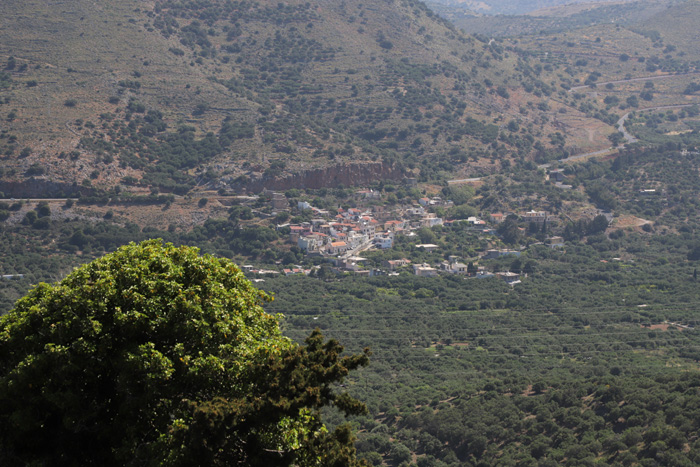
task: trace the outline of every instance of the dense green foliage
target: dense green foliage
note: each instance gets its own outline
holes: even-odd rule
[[[318,409],[331,403],[347,413],[362,413],[363,405],[346,395],[337,395],[332,388],[352,370],[367,363],[367,354],[341,358],[342,347],[335,341],[324,342],[319,332],[313,332],[301,347],[280,334],[276,317],[264,312],[260,306],[268,297],[254,288],[231,261],[199,256],[197,249],[148,241],[138,245],[132,244],[78,269],[56,285],[39,284],[0,321],[0,460],[6,465],[49,463],[92,465],[134,464],[155,465],[353,465],[352,436],[346,427],[330,432],[322,425]]]
[[[601,258],[610,258],[610,252],[597,253],[592,247],[571,243],[564,252],[553,252],[543,246],[530,254],[538,265],[523,283],[511,288],[498,279],[465,279],[453,276],[431,279],[407,276],[331,281],[294,277],[266,281],[265,287],[279,298],[267,308],[285,313],[284,333],[300,337],[314,325],[354,346],[372,345],[373,365],[348,383],[352,393],[366,401],[373,417],[358,418],[355,422],[362,430],[358,447],[363,457],[375,463],[381,459],[395,467],[403,462],[395,454],[405,448],[418,455],[419,465],[589,465],[596,458],[599,466],[658,461],[659,465],[694,465],[699,460],[694,414],[700,401],[700,383],[698,379],[697,290],[692,267],[658,263],[665,246],[651,244],[645,261],[601,263]],[[627,239],[632,245],[642,239]]]

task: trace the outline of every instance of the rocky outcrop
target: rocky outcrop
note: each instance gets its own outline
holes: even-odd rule
[[[405,174],[403,168],[396,164],[380,162],[358,162],[308,170],[298,173],[272,177],[263,177],[249,181],[234,188],[243,189],[250,193],[258,193],[266,189],[280,191],[295,188],[307,188],[311,189],[330,188],[341,186],[363,186],[379,180],[402,180]]]

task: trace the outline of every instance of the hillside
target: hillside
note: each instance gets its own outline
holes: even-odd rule
[[[525,11],[521,13],[499,14],[475,13],[458,5],[429,2],[429,6],[438,14],[449,20],[463,31],[473,34],[482,34],[491,37],[509,37],[533,34],[548,34],[564,31],[570,31],[599,24],[609,24],[632,25],[645,21],[663,11],[678,1],[674,0],[665,0],[652,2],[642,1],[606,2],[590,2],[572,3]]]
[[[604,0],[596,2],[592,2],[589,0],[517,0],[506,2],[495,0],[434,0],[434,3],[439,4],[447,5],[454,8],[467,9],[480,14],[491,15],[522,15],[545,9],[563,7],[567,8],[576,7],[582,4],[590,4],[623,3],[618,0]]]
[[[303,173],[311,168],[369,161],[382,162],[357,183],[379,178],[400,178],[406,173],[429,181],[456,174],[483,174],[498,169],[497,161],[517,157],[551,158],[573,150],[602,147],[610,130],[570,108],[576,123],[558,121],[561,107],[546,105],[552,89],[531,71],[533,65],[497,45],[467,37],[416,1],[374,1],[357,4],[336,1],[312,3],[294,0],[281,5],[271,1],[232,3],[213,0],[188,5],[165,0],[147,2],[123,1],[97,5],[82,1],[55,10],[38,1],[5,2],[1,5],[0,62],[5,67],[0,111],[6,119],[0,146],[5,158],[0,189],[10,196],[65,194],[117,188],[137,193],[158,189],[181,194],[199,186],[225,190],[257,190],[290,173]],[[517,132],[502,131],[510,119],[519,123]],[[554,144],[549,136],[559,132],[565,139]],[[337,184],[332,170],[325,186]]]
[[[556,83],[559,90],[555,98],[561,104],[617,127],[620,133],[610,133],[609,138],[614,145],[638,142],[642,144],[680,143],[692,146],[699,143],[695,130],[700,122],[698,118],[700,63],[697,54],[698,37],[694,30],[694,20],[700,13],[700,2],[686,2],[573,5],[537,11],[526,17],[487,17],[494,22],[502,21],[500,31],[515,33],[517,37],[496,39],[492,41],[523,56],[537,57],[540,61],[541,81]],[[540,30],[531,24],[532,19],[551,22],[552,31]],[[583,21],[575,28],[573,22],[595,13],[597,21]],[[574,28],[559,27],[568,22]],[[479,27],[489,28],[488,21]],[[500,30],[492,23],[493,30]],[[623,11],[634,12],[628,15]]]
[[[700,14],[700,2],[696,0],[691,0],[666,9],[642,22],[638,26],[639,29],[653,35],[658,34],[663,42],[674,45],[678,51],[683,53],[690,60],[700,60],[700,52],[697,46],[700,36],[696,26],[698,18]]]

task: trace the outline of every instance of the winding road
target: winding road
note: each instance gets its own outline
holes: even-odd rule
[[[638,141],[635,137],[628,132],[625,127],[625,122],[629,117],[630,113],[637,112],[642,112],[660,110],[689,107],[696,104],[678,104],[674,105],[665,105],[645,108],[643,109],[637,109],[627,113],[620,118],[617,123],[618,132],[622,133],[627,143],[634,143]]]
[[[676,104],[674,105],[665,105],[645,108],[643,109],[636,109],[623,115],[616,123],[617,129],[624,137],[626,143],[631,144],[639,141],[625,129],[625,123],[631,113],[680,108],[689,107],[698,104]],[[616,151],[616,146],[611,147],[596,151],[574,155],[557,161],[563,163],[572,162],[590,157],[606,155]],[[475,182],[481,181],[484,177],[475,177],[472,178],[448,180],[448,184],[455,184]],[[538,168],[550,168],[551,163],[538,165]],[[636,80],[640,80],[645,78],[637,78]]]

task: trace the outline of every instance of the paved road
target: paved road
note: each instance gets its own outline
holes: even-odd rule
[[[643,109],[637,109],[633,111],[627,113],[620,118],[617,123],[618,132],[622,133],[627,143],[634,143],[638,141],[635,137],[628,132],[625,127],[625,122],[629,117],[630,113],[635,112],[642,112],[660,110],[689,107],[695,104],[679,104],[675,105],[665,105],[645,108]]]
[[[635,137],[626,130],[625,123],[628,118],[630,113],[628,112],[619,119],[616,124],[618,131],[622,134],[625,139],[627,143],[634,143],[638,141]]]
[[[675,105],[667,105],[652,107],[641,109],[637,109],[622,116],[616,123],[618,129],[623,135],[627,143],[634,143],[638,141],[634,136],[627,131],[624,125],[625,121],[629,118],[629,114],[633,112],[642,112],[660,110],[689,107],[696,104],[677,104]],[[564,162],[562,163],[572,162],[590,157],[600,156],[612,153],[617,148],[613,147],[609,147],[601,150],[579,154],[558,160],[557,162]],[[483,177],[476,177],[473,178],[450,180],[449,179],[448,184],[455,184],[481,181]],[[548,169],[551,165],[550,163],[538,165],[538,168]]]
[[[614,147],[610,147],[601,150],[585,153],[579,154],[562,159],[560,159],[556,162],[571,162],[587,158],[588,157],[600,156],[611,153],[615,149]],[[537,166],[539,168],[549,168],[552,164],[542,164]]]

